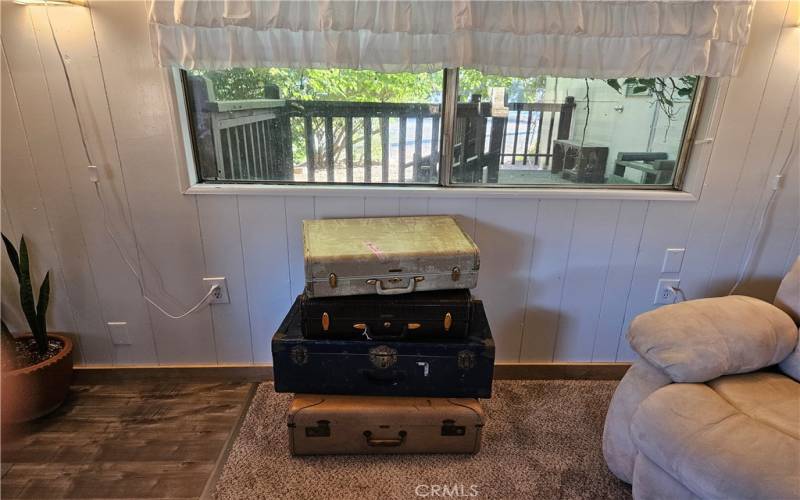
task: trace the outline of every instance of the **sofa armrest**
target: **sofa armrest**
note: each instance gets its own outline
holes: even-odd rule
[[[638,453],[630,434],[630,425],[633,417],[641,402],[658,389],[671,383],[670,379],[661,371],[642,359],[638,359],[629,369],[617,387],[610,403],[604,426],[602,446],[603,455],[609,468],[618,478],[629,483],[633,482],[635,460]]]
[[[795,348],[798,338],[797,327],[788,315],[773,305],[757,299],[741,296],[724,297],[694,300],[666,306],[640,315],[632,322],[627,337],[632,347],[641,357],[662,370],[675,382],[704,382],[723,375],[750,372],[780,362]]]

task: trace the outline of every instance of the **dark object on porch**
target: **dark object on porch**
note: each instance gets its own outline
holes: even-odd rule
[[[630,168],[641,171],[643,173],[640,184],[667,184],[671,183],[675,166],[675,160],[668,160],[668,154],[660,152],[619,152],[614,167],[614,175],[623,178],[625,173],[626,168]]]
[[[491,394],[495,347],[482,302],[478,300],[472,302],[469,338],[460,340],[415,342],[391,340],[367,340],[307,339],[302,336],[300,302],[299,297],[272,338],[275,390],[281,392],[352,395],[489,398]]]
[[[578,141],[556,139],[554,143],[553,164],[552,169],[553,173],[561,172],[562,178],[581,183],[604,183],[606,163],[608,155],[608,147],[596,144],[582,143]]]
[[[575,105],[574,98],[570,96],[566,97],[564,103],[508,103],[509,117],[492,116],[491,103],[480,103],[480,95],[473,95],[471,103],[460,103],[457,108],[454,141],[452,180],[457,183],[482,183],[484,166],[487,170],[486,183],[498,183],[499,167],[508,156],[512,165],[519,161],[523,165],[549,164],[552,158],[553,134],[555,129],[556,139],[565,139],[569,137],[572,115]],[[507,142],[509,120],[514,120],[513,137],[510,153]],[[490,130],[488,149],[485,147],[487,126]],[[543,131],[546,135],[545,144],[542,144]],[[526,116],[525,122],[521,126],[522,116]]]

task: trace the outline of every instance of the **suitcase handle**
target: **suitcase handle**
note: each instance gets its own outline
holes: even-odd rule
[[[382,370],[379,372],[375,370],[362,370],[361,373],[366,379],[373,383],[380,385],[393,385],[402,381],[405,379],[405,371],[394,370],[390,372]],[[387,373],[387,375],[380,375],[377,373]]]
[[[368,430],[363,433],[365,437],[368,446],[379,447],[392,447],[401,446],[404,442],[407,434],[406,431],[402,431],[402,430],[398,432],[398,438],[390,439],[378,439],[372,438],[372,433]]]
[[[379,295],[395,295],[411,293],[415,291],[416,283],[425,280],[424,276],[414,276],[409,281],[408,287],[400,288],[384,288],[382,279],[369,279],[365,282],[370,285],[375,285],[376,293]],[[391,278],[395,280],[400,278]]]

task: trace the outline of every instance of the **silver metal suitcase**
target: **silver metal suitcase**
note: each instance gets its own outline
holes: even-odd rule
[[[449,289],[467,289],[476,287],[479,267],[479,252],[477,246],[451,216],[401,217],[307,220],[303,221],[306,292],[309,297],[320,297],[370,294],[393,295],[422,291]]]

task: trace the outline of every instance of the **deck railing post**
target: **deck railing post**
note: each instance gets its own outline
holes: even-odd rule
[[[558,126],[557,139],[569,139],[571,128],[573,112],[576,106],[574,96],[567,96],[561,107]]]
[[[195,112],[191,113],[195,137],[197,164],[201,170],[200,177],[204,179],[210,178],[214,179],[225,178],[223,167],[220,131],[214,129],[210,113],[205,112],[206,103],[215,99],[213,84],[210,80],[202,76],[187,74],[186,75],[190,105]]]

